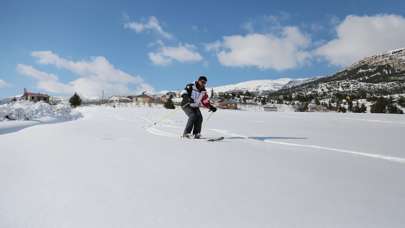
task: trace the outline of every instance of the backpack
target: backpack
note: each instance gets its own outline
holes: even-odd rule
[[[181,106],[183,106],[183,107],[188,104],[194,102],[192,98],[191,97],[191,96],[193,89],[194,84],[190,83],[192,84],[187,84],[184,90],[188,93],[181,96],[184,98],[182,99]]]
[[[185,88],[185,89],[187,92],[188,97],[192,98],[191,97],[191,96],[194,84],[187,84]]]

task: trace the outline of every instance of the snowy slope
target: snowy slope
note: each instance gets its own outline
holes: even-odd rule
[[[399,49],[391,50],[384,53],[379,54],[368,57],[365,58],[353,64],[352,66],[348,67],[348,69],[350,69],[358,67],[362,65],[375,66],[381,65],[385,65],[387,64],[392,66],[398,68],[398,70],[405,70],[405,48],[401,48]]]
[[[320,113],[274,113],[219,110],[204,126],[203,134],[213,136],[222,134],[226,137],[224,141],[215,143],[195,140],[183,140],[179,138],[185,122],[185,115],[179,110],[171,111],[159,108],[111,108],[96,107],[80,109],[84,117],[77,120],[49,125],[39,125],[16,132],[0,135],[0,227],[12,228],[85,227],[162,227],[166,228],[193,227],[278,227],[312,227],[402,227],[405,222],[405,181],[405,154],[403,148],[403,134],[405,130],[405,115],[388,115]],[[156,125],[152,123],[165,117],[169,117]],[[207,119],[207,111],[202,113]]]
[[[271,80],[270,79],[266,80],[255,80],[245,81],[237,83],[213,87],[206,87],[209,92],[212,88],[216,93],[220,92],[241,91],[257,92],[258,93],[262,92],[275,91],[279,90],[283,88],[288,88],[302,84],[316,79],[321,77],[317,77],[313,78],[302,78],[298,79],[282,78]],[[163,90],[156,93],[160,95],[170,92],[169,90]]]
[[[236,84],[232,84],[221,86],[215,87],[213,88],[215,92],[241,91],[259,92],[266,91],[275,91],[280,89],[285,85],[293,79],[285,78],[279,78],[281,79],[269,80],[254,80],[242,82]],[[209,90],[211,89],[210,87]]]
[[[298,86],[302,84],[317,80],[317,79],[322,78],[322,76],[319,76],[310,78],[295,79],[290,81],[281,88],[282,89],[288,89],[293,87]]]

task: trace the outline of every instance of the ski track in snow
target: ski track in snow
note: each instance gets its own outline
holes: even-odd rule
[[[371,158],[379,159],[398,163],[405,164],[405,158],[396,157],[383,155],[379,154],[373,154],[362,152],[344,149],[335,148],[316,145],[301,144],[293,143],[282,142],[273,140],[265,139],[267,140],[263,140],[263,142],[280,145],[298,147],[314,149],[330,151],[361,156]],[[250,138],[247,136],[233,133],[226,130],[216,129],[210,129],[212,130],[222,134],[234,137],[239,137],[250,140],[258,141],[258,140]]]
[[[209,128],[208,130],[216,132],[221,134],[232,137],[241,137],[239,138],[257,142],[258,141],[273,144],[281,145],[285,146],[306,148],[313,149],[329,151],[360,156],[364,157],[377,159],[404,164],[405,164],[405,158],[390,156],[379,154],[374,154],[363,152],[345,149],[329,147],[317,145],[302,144],[282,142],[274,140],[264,139],[266,140],[259,140],[243,135],[231,132],[227,131],[229,130]],[[170,132],[159,129],[153,125],[145,128],[150,133],[154,135],[167,137],[174,138],[179,138],[178,135]],[[176,129],[181,129],[181,127],[173,125],[167,124],[160,124],[159,126]],[[368,121],[386,123],[393,123],[395,122],[389,121],[367,120],[362,121]],[[153,123],[154,122],[146,118],[140,117],[140,118],[149,123]],[[352,119],[354,120],[360,120],[362,119]],[[169,120],[173,123],[175,121]],[[345,118],[347,119],[351,119],[353,118]]]
[[[302,147],[307,148],[324,150],[337,152],[355,155],[372,158],[380,159],[389,161],[394,162],[405,164],[405,158],[395,157],[378,154],[373,154],[362,152],[355,151],[344,149],[333,148],[329,147],[314,145],[299,144],[293,143],[289,143],[276,141],[264,140],[267,143],[277,144],[282,145],[298,147]]]
[[[353,120],[358,121],[371,122],[378,123],[393,124],[398,124],[405,125],[405,122],[397,121],[399,122],[392,121],[380,120],[370,119],[366,119],[350,118],[344,118],[347,120]]]
[[[150,133],[154,135],[161,136],[169,137],[174,138],[179,138],[179,136],[175,134],[165,131],[158,129],[154,127],[150,127],[145,129]]]

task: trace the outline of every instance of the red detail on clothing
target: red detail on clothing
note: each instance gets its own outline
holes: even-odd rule
[[[202,105],[207,108],[210,108],[211,106],[211,105],[209,101],[209,97],[207,93],[205,93],[202,98],[201,101]]]

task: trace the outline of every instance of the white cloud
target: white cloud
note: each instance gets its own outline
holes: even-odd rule
[[[133,30],[137,33],[143,33],[141,32],[151,31],[156,33],[167,39],[172,39],[173,35],[163,30],[163,29],[159,21],[156,17],[152,16],[145,22],[138,22],[134,21],[132,22],[128,22],[124,24],[124,28]]]
[[[248,33],[271,33],[278,32],[282,31],[285,26],[283,26],[291,17],[289,13],[284,12],[280,12],[275,14],[269,15],[260,16],[253,18],[249,19],[244,23],[240,27]]]
[[[5,81],[1,79],[0,80],[0,88],[4,88],[10,86],[8,85],[10,84]]]
[[[222,41],[217,41],[210,44],[206,45],[206,50],[215,51],[218,59],[221,64],[225,66],[238,67],[256,67],[262,69],[267,69],[284,70],[294,68],[305,63],[309,59],[310,55],[307,49],[310,43],[309,37],[304,34],[296,27],[283,27],[280,34],[266,33],[268,34],[254,33],[243,35],[224,36]]]
[[[162,44],[158,51],[154,52],[151,52],[148,54],[150,59],[154,64],[159,65],[166,65],[170,64],[174,61],[177,61],[182,63],[193,62],[198,62],[204,59],[203,58],[195,49],[197,48],[193,45],[187,44],[180,44],[177,46],[169,46],[169,47]]]
[[[21,64],[17,65],[17,71],[22,74],[36,79],[38,88],[42,89],[49,92],[65,94],[69,94],[73,92],[77,92],[86,97],[99,97],[104,89],[106,95],[120,94],[137,93],[144,91],[153,91],[153,88],[144,82],[142,78],[138,76],[134,76],[115,68],[105,57],[100,56],[92,58],[88,60],[74,61],[63,58],[59,56],[51,51],[37,51],[31,53],[33,57],[37,58],[39,64],[52,65],[60,69],[64,69],[71,72],[78,77],[77,79],[66,83],[60,82],[58,76],[41,71],[31,66]],[[130,89],[131,86],[135,89]]]
[[[241,28],[248,32],[249,33],[254,33],[255,28],[254,27],[254,22],[252,21],[248,21],[244,23],[241,26]]]
[[[356,16],[349,15],[340,23],[336,27],[337,37],[334,39],[319,47],[315,52],[316,54],[325,58],[332,64],[342,66],[349,65],[365,57],[394,49],[405,47],[405,18],[401,16],[395,15]]]
[[[168,57],[165,56],[161,53],[150,52],[148,55],[150,60],[156,65],[163,65],[161,66],[169,65],[172,61],[172,59]]]
[[[212,52],[217,52],[221,49],[222,45],[222,42],[220,41],[217,41],[213,42],[205,44],[205,50],[209,52],[214,51]]]
[[[31,66],[22,64],[18,64],[17,66],[17,70],[20,74],[24,75],[29,76],[37,80],[37,87],[46,91],[49,92],[65,94],[73,93],[73,87],[70,85],[66,85],[60,82],[59,81],[58,77],[56,75],[43,72]]]

